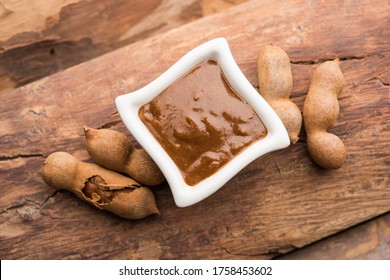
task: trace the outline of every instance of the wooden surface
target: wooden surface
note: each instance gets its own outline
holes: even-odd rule
[[[78,0],[36,0],[20,1],[0,0],[0,92],[4,92],[93,58],[131,43],[174,28],[204,16],[230,7],[246,0],[150,0],[146,1],[138,0],[127,1],[93,0],[86,1]]]
[[[2,91],[22,85],[84,61],[88,60],[138,40],[173,28],[202,16],[202,8],[200,0],[181,1],[173,0],[124,1],[96,0],[89,1],[73,0],[53,0],[48,5],[46,0],[32,1],[9,1],[0,1],[4,10],[0,17],[0,78]]]
[[[364,1],[358,9],[352,4],[330,1],[326,5],[295,0],[276,4],[272,1],[252,2],[129,46],[61,73],[0,96],[1,127],[0,158],[2,187],[0,191],[1,218],[0,224],[1,258],[270,258],[310,243],[390,210],[389,156],[385,149],[389,144],[389,67],[389,7],[385,1]],[[347,84],[340,99],[341,113],[337,124],[332,130],[342,138],[348,150],[347,163],[338,171],[325,171],[316,166],[308,156],[302,134],[302,141],[290,148],[267,155],[253,162],[218,192],[204,201],[191,207],[180,209],[175,207],[169,190],[166,185],[154,188],[161,215],[137,222],[124,220],[84,204],[67,192],[56,192],[44,184],[38,174],[39,166],[48,154],[57,150],[66,150],[81,159],[89,160],[83,144],[82,128],[84,124],[94,127],[111,127],[124,131],[112,101],[115,96],[141,87],[159,75],[180,57],[196,45],[219,36],[226,36],[240,68],[256,88],[256,59],[259,48],[266,43],[274,43],[285,49],[293,62],[294,82],[293,99],[301,108],[314,69],[319,61],[340,57]]]
[[[386,214],[374,219],[341,232],[335,235],[315,243],[303,248],[284,255],[276,259],[292,260],[299,259],[313,259],[317,260],[328,259],[348,259],[390,260],[390,214]]]

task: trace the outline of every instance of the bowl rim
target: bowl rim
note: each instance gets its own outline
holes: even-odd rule
[[[201,201],[218,190],[247,165],[259,157],[269,152],[288,147],[290,142],[286,129],[276,113],[249,82],[239,68],[233,57],[226,38],[216,38],[200,45],[187,53],[167,70],[154,80],[145,86],[135,91],[116,97],[115,102],[119,114],[128,130],[156,163],[164,175],[171,189],[175,203],[179,207],[186,207]],[[140,108],[162,92],[175,81],[187,73],[197,65],[208,60],[213,60],[218,63],[227,81],[236,93],[248,103],[258,115],[267,129],[267,135],[251,144],[212,175],[193,186],[186,184],[179,169],[174,162],[152,134],[140,118],[138,112]]]

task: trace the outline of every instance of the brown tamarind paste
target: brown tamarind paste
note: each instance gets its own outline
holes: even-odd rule
[[[254,142],[266,136],[267,131],[261,120],[255,112],[229,85],[224,76],[220,67],[215,61],[209,60],[198,65],[189,72],[173,83],[150,102],[142,106],[139,112],[139,116],[147,127],[173,160],[179,168],[186,183],[192,186],[212,175],[235,156]]]

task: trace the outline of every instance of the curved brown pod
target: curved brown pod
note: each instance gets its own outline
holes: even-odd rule
[[[122,217],[130,219],[141,219],[151,215],[159,213],[153,193],[147,188],[142,186],[132,179],[112,171],[103,168],[96,164],[82,162],[66,152],[57,152],[50,155],[45,161],[41,168],[42,179],[49,185],[57,189],[63,189],[72,192],[81,199],[91,204],[100,209],[109,211]]]
[[[135,148],[127,136],[120,132],[109,129],[96,129],[84,127],[87,151],[96,163],[108,169],[124,173],[142,184],[151,186],[161,184],[165,179],[163,175],[155,163],[145,151],[145,150]]]
[[[290,62],[288,55],[279,47],[271,45],[267,45],[261,49],[258,59],[258,69],[259,91],[262,96],[276,112],[284,125],[289,135],[290,140],[292,144],[296,143],[300,137],[298,137],[302,124],[302,116],[300,111],[296,104],[289,99],[292,90],[293,80]]]
[[[325,168],[330,169],[336,169],[341,167],[345,161],[346,157],[345,146],[339,137],[326,131],[331,126],[336,122],[339,114],[339,104],[337,98],[342,91],[344,86],[344,78],[339,66],[339,60],[323,62],[314,72],[309,91],[304,104],[303,111],[304,123],[307,136],[307,146],[310,154],[316,163]]]

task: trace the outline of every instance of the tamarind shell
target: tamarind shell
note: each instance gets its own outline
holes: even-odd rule
[[[303,110],[304,123],[307,136],[307,144],[308,150],[311,156],[317,164],[325,168],[332,169],[340,168],[346,160],[346,154],[345,147],[341,139],[335,135],[327,132],[327,129],[336,123],[339,113],[339,104],[337,99],[338,95],[342,92],[344,84],[344,78],[339,66],[339,60],[325,62],[319,65],[314,72],[308,94],[305,100]]]
[[[296,104],[289,99],[293,85],[293,80],[291,66],[289,58],[286,52],[279,47],[271,45],[265,45],[260,51],[258,59],[258,69],[259,91],[262,96],[270,105],[275,111],[284,125],[288,133],[291,143],[294,144],[298,141],[299,137],[298,137],[302,124],[302,116],[300,111]]]
[[[324,168],[329,169],[337,169],[341,167],[344,163],[346,159],[346,154],[345,147],[343,143],[340,138],[333,134],[325,132],[318,132],[312,136],[307,139],[308,150],[310,155],[317,164]]]
[[[126,135],[117,131],[109,129],[96,129],[84,127],[87,151],[98,164],[108,169],[124,173],[142,184],[150,186],[161,184],[165,179],[159,168],[146,152],[144,149],[136,149]]]
[[[41,168],[41,174],[44,181],[49,185],[57,189],[63,189],[72,192],[82,200],[91,204],[100,209],[109,211],[119,216],[129,219],[141,219],[151,215],[159,213],[153,193],[147,188],[142,186],[137,182],[130,178],[104,168],[96,164],[81,162],[70,154],[63,152],[57,152],[52,154],[46,159]]]

